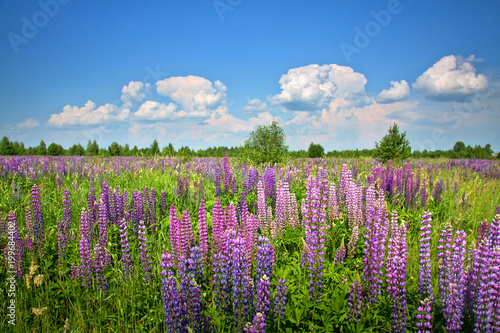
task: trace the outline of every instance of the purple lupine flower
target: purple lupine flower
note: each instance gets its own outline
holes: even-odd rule
[[[172,269],[173,265],[172,260],[172,256],[164,250],[164,252],[161,257],[162,261],[161,264],[162,269],[161,273],[162,277],[161,284],[162,282],[162,298],[164,305],[165,322],[166,324],[167,332],[171,333],[178,332],[183,332],[184,328],[182,324],[184,314],[183,309],[177,288],[177,284]]]
[[[118,221],[118,226],[120,230],[120,238],[122,258],[123,272],[125,280],[132,280],[133,278],[132,265],[131,261],[130,250],[127,227],[127,223],[125,217]]]
[[[354,256],[356,247],[359,237],[359,228],[358,226],[354,226],[349,243],[348,244],[348,257],[352,259]]]
[[[364,302],[363,287],[360,279],[357,275],[355,279],[352,283],[347,304],[348,307],[347,312],[347,317],[350,322],[358,322],[360,318],[361,314],[361,310],[364,306]]]
[[[444,318],[445,316],[445,329],[449,332],[460,332],[463,323],[462,320],[465,306],[464,301],[464,295],[465,281],[466,277],[464,273],[464,266],[466,246],[467,244],[465,239],[467,235],[464,231],[457,231],[455,236],[451,244],[451,254],[448,258],[448,264],[444,267],[446,270],[444,276],[445,277],[443,292],[441,296]],[[448,230],[452,230],[450,225]]]
[[[198,216],[198,224],[200,244],[201,251],[203,255],[203,262],[207,262],[209,260],[208,253],[209,253],[208,236],[206,217],[206,213],[205,204],[204,200],[202,199],[199,205]]]
[[[302,261],[307,264],[310,271],[309,275],[310,279],[310,287],[309,289],[310,299],[315,302],[320,302],[322,293],[322,282],[324,254],[324,232],[326,217],[327,187],[327,181],[317,182],[310,176],[307,182],[305,212],[304,223],[306,231],[305,244]]]
[[[388,294],[393,303],[392,312],[392,330],[395,332],[405,332],[406,328],[406,317],[407,313],[406,304],[406,264],[407,258],[406,235],[406,225],[400,226],[399,227],[397,213],[395,210],[392,215],[391,224],[391,232],[388,249],[387,270]]]
[[[451,224],[447,223],[443,229],[443,230],[438,241],[439,244],[437,248],[438,252],[437,254],[438,260],[438,273],[439,277],[438,279],[439,293],[441,297],[441,304],[443,308],[446,308],[446,302],[448,293],[449,295],[448,288],[449,276],[451,273],[451,253],[453,230]]]
[[[96,199],[94,186],[91,186],[91,187],[88,194],[87,195],[87,209],[89,213],[89,218],[91,222],[91,226],[97,219],[97,212],[95,206]]]
[[[417,333],[431,333],[432,324],[431,323],[432,317],[432,313],[431,306],[432,302],[429,298],[425,298],[425,299],[420,301],[421,305],[417,308],[418,313],[416,316],[417,320],[416,328],[418,329]]]
[[[190,249],[190,256],[188,260],[187,261],[189,273],[191,278],[195,279],[201,284],[204,280],[204,271],[202,258],[202,254],[200,248],[200,247],[195,246]]]
[[[43,220],[42,209],[40,200],[39,189],[37,185],[33,185],[31,192],[32,201],[33,221],[33,227],[34,243],[36,251],[39,256],[43,253],[44,247],[44,225]]]
[[[300,224],[300,221],[298,211],[298,207],[295,193],[290,193],[290,197],[289,202],[290,204],[288,212],[289,220],[289,225],[293,228],[298,228]]]
[[[274,202],[275,198],[276,184],[276,170],[268,165],[267,165],[265,169],[265,194],[267,198]]]
[[[137,190],[134,190],[133,197],[134,208],[133,213],[134,228],[136,232],[137,232],[140,220],[144,220],[143,205],[143,197],[142,193]]]
[[[148,243],[146,233],[146,228],[142,219],[139,222],[138,232],[139,248],[141,256],[141,261],[143,268],[144,276],[146,284],[149,284],[153,282],[153,277],[151,263],[149,254]]]
[[[226,194],[230,194],[235,195],[238,193],[236,193],[232,190],[233,184],[233,177],[231,172],[230,167],[227,151],[226,151],[223,158],[223,172],[224,192]]]
[[[221,250],[221,248],[223,241],[223,210],[221,202],[219,197],[215,198],[214,206],[212,212],[212,244],[213,248]]]
[[[333,264],[339,265],[343,263],[346,255],[346,248],[344,243],[344,239],[342,239],[341,244],[337,250],[336,253]]]
[[[383,232],[381,228],[383,223],[382,218],[382,211],[376,207],[373,207],[368,210],[365,223],[367,231],[365,235],[365,242],[366,246],[364,252],[364,265],[363,269],[364,273],[363,278],[367,292],[367,300],[370,305],[376,302],[378,297],[381,293],[382,272],[383,256],[384,256],[383,239],[384,241]]]
[[[289,205],[290,191],[289,193],[288,183],[284,183],[280,181],[278,184],[276,200],[275,213],[275,218],[272,223],[271,232],[272,236],[275,238],[281,235],[284,230],[287,220],[287,212]]]
[[[160,213],[162,218],[166,216],[166,194],[164,190],[162,190],[160,196]]]
[[[434,301],[434,296],[432,286],[431,258],[430,241],[431,243],[431,230],[432,214],[426,210],[423,214],[422,219],[420,231],[419,246],[419,260],[420,264],[419,273],[419,292],[423,299],[428,298],[432,304]]]
[[[180,233],[180,224],[178,220],[176,207],[174,202],[170,207],[169,216],[169,227],[170,239],[171,253],[172,251],[174,257],[177,261],[178,262],[180,256],[179,239],[178,240]]]
[[[189,327],[191,331],[198,332],[202,322],[201,289],[194,279],[196,273],[193,271],[194,265],[189,264],[189,259],[185,260],[182,256],[179,262],[179,277],[180,281],[179,290],[179,294],[184,311],[185,327]],[[202,259],[200,255],[198,259]],[[199,253],[199,247],[198,249],[198,255]]]
[[[243,331],[247,333],[265,333],[265,324],[266,316],[263,314],[258,312],[255,316],[252,322],[252,324],[248,323],[247,323],[246,327],[243,328]]]
[[[337,199],[336,186],[334,182],[331,182],[329,186],[328,208],[329,215],[328,213],[330,223],[333,224],[333,221],[339,217],[339,208],[337,204]]]
[[[221,252],[214,254],[213,261],[213,280],[215,300],[217,310],[220,314],[229,307],[229,281],[230,279],[228,265],[228,260],[225,254]]]
[[[262,237],[258,237],[259,244],[257,247],[257,251],[256,262],[257,266],[256,271],[256,278],[257,284],[261,279],[265,274],[271,280],[273,276],[274,264],[274,249],[268,238]]]
[[[25,220],[26,230],[26,236],[24,242],[25,249],[26,247],[30,253],[33,251],[33,247],[34,237],[33,228],[32,215],[31,208],[27,207],[29,208],[26,208]],[[1,216],[1,211],[0,213],[0,218],[3,222],[3,218]]]
[[[266,316],[269,311],[270,307],[270,284],[269,277],[266,276],[268,275],[263,275],[265,276],[262,276],[257,286],[257,295],[256,312],[259,312],[265,314]]]
[[[0,237],[4,236],[5,234],[6,236],[6,231],[5,222],[3,216],[3,212],[0,211]],[[28,210],[27,211],[28,213]]]
[[[273,320],[278,322],[283,318],[285,310],[286,310],[287,286],[285,285],[286,281],[285,279],[279,279],[276,287],[276,291],[274,305],[274,316]]]
[[[247,263],[245,253],[245,244],[243,239],[237,237],[231,241],[231,256],[232,270],[231,275],[233,308],[234,320],[234,326],[241,330],[248,319],[249,314],[248,309],[252,300],[247,297],[247,292],[248,284],[252,282],[247,277],[246,273],[247,271]]]
[[[188,250],[194,242],[194,238],[192,229],[190,213],[188,209],[182,213],[180,224],[181,230],[180,238],[178,238],[178,242],[181,253],[183,257],[187,258],[188,254]],[[180,239],[180,244],[179,242]]]
[[[80,261],[80,270],[79,275],[82,280],[82,286],[84,287],[91,288],[92,284],[92,263],[90,245],[90,227],[91,223],[88,212],[82,209],[80,223],[80,239],[79,243]]]
[[[257,210],[258,222],[258,226],[263,234],[267,233],[269,229],[269,227],[266,222],[266,218],[267,210],[266,206],[265,197],[264,183],[260,180],[257,185]]]
[[[219,167],[216,167],[215,170],[215,183],[216,195],[218,198],[221,194],[221,181],[220,176],[221,178],[221,172]]]

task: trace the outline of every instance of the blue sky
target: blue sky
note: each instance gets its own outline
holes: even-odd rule
[[[29,145],[56,142],[66,147],[96,139],[102,147],[115,141],[145,147],[157,138],[161,147],[171,143],[177,148],[186,145],[196,149],[222,145],[233,146],[242,144],[252,130],[275,119],[283,126],[290,149],[307,149],[311,142],[321,143],[327,150],[353,148],[372,148],[395,121],[405,131],[414,150],[450,149],[458,139],[472,145],[490,143],[495,151],[500,150],[500,23],[500,1],[358,1],[322,0],[250,1],[246,0],[194,1],[104,1],[48,0],[36,1],[4,0],[0,5],[0,134]]]

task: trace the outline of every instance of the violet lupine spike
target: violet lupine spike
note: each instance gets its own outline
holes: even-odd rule
[[[421,295],[422,299],[428,298],[432,304],[434,301],[434,297],[432,285],[431,258],[431,230],[432,214],[426,210],[423,214],[422,219],[420,230],[419,247],[419,291],[418,291]]]
[[[382,278],[381,274],[384,251],[381,251],[381,246],[382,238],[381,240],[382,211],[373,206],[368,212],[365,224],[367,231],[365,235],[365,242],[366,246],[364,252],[364,265],[363,269],[364,273],[363,278],[367,292],[367,300],[370,305],[376,302],[378,297],[381,293],[381,286]]]
[[[276,291],[274,305],[274,316],[273,320],[278,322],[283,318],[286,307],[287,290],[286,281],[285,279],[279,279],[276,287]]]
[[[344,243],[344,239],[342,239],[341,244],[337,250],[335,256],[333,264],[340,265],[344,263],[344,261],[346,254],[346,248]]]
[[[352,232],[350,240],[348,244],[348,258],[354,258],[356,246],[359,238],[359,230],[358,226],[355,226]]]
[[[248,308],[252,300],[247,297],[247,291],[248,285],[252,281],[246,277],[246,273],[247,269],[246,265],[247,263],[245,253],[245,247],[244,240],[238,237],[231,241],[231,256],[232,268],[231,272],[232,292],[233,309],[234,319],[234,326],[241,330],[248,319]]]
[[[200,248],[201,247],[195,246],[190,249],[190,256],[188,260],[187,261],[189,273],[191,278],[194,279],[200,283],[204,283],[204,270],[202,258],[202,254]]]
[[[134,208],[133,213],[134,228],[136,232],[137,232],[140,220],[144,220],[143,205],[143,198],[142,193],[137,190],[134,190],[133,197]]]
[[[32,252],[34,248],[34,236],[33,229],[32,212],[30,207],[29,207],[27,208],[26,209],[25,219],[26,231],[26,236],[24,241],[24,245],[33,256]],[[3,222],[3,218],[1,216],[1,211],[0,213],[0,217]]]
[[[266,219],[267,210],[266,206],[265,197],[264,183],[260,180],[257,184],[257,210],[258,222],[258,226],[263,234],[265,234],[268,232],[269,228],[267,224],[267,217]]]
[[[160,213],[162,218],[166,216],[166,194],[164,190],[162,190],[160,196]]]
[[[69,189],[65,189],[63,195],[63,215],[64,219],[66,222],[66,228],[65,233],[69,233],[70,228],[71,230],[72,222],[72,212],[71,201],[71,197]]]
[[[365,304],[363,292],[363,287],[360,279],[357,275],[352,283],[347,304],[348,308],[347,309],[347,317],[350,322],[358,322],[360,318],[362,312],[361,311]]]
[[[465,239],[467,235],[464,231],[458,231],[451,244],[451,260],[449,269],[446,275],[444,294],[441,295],[442,301],[444,298],[443,311],[446,321],[445,328],[448,332],[457,332],[461,331],[463,314],[465,306],[464,301],[465,275],[464,272],[466,247],[467,243]]]
[[[334,224],[334,220],[338,218],[339,216],[339,208],[337,202],[337,197],[336,184],[332,181],[329,186],[328,208],[329,216],[329,221],[332,225]]]
[[[257,295],[256,312],[265,315],[267,318],[270,308],[270,283],[269,278],[265,275],[261,277],[261,278],[257,286]],[[265,327],[265,321],[264,324]]]
[[[150,285],[153,281],[153,277],[151,263],[149,254],[148,243],[146,232],[146,228],[143,220],[139,221],[138,233],[139,247],[141,258],[141,262],[143,267],[143,271],[146,284]]]
[[[289,225],[293,228],[298,228],[300,225],[300,221],[298,212],[298,208],[297,201],[295,193],[290,193],[289,204],[290,202],[289,211],[288,209],[289,221]]]
[[[406,235],[406,226],[398,226],[398,220],[397,213],[395,210],[392,215],[391,224],[391,232],[388,249],[387,270],[388,295],[393,304],[392,311],[392,330],[395,332],[405,332],[406,328],[407,313],[406,304],[406,264],[407,258]]]
[[[221,181],[220,176],[221,178],[221,172],[219,167],[216,167],[215,170],[215,180],[214,178],[215,183],[216,195],[218,198],[221,194]]]
[[[156,228],[156,192],[154,188],[152,188],[150,194],[149,204],[150,220],[150,224],[152,228],[152,232],[155,232]]]
[[[34,244],[39,257],[43,253],[45,244],[44,237],[45,233],[44,232],[44,226],[42,210],[40,199],[39,189],[37,185],[33,185],[31,192],[32,201],[33,223]]]
[[[257,264],[256,273],[256,282],[258,283],[265,274],[271,280],[273,276],[274,266],[274,249],[268,238],[263,237],[259,237],[258,242],[259,240],[259,244],[257,247],[256,266]]]
[[[170,241],[171,251],[176,261],[178,262],[179,257],[180,249],[178,245],[179,243],[178,236],[180,233],[180,226],[179,221],[177,216],[177,212],[176,207],[174,202],[170,207],[169,214],[169,225]]]
[[[121,247],[123,272],[125,280],[132,280],[133,278],[132,264],[131,259],[130,250],[127,227],[127,223],[125,217],[118,221],[118,226],[120,230],[120,239]]]
[[[0,211],[0,237],[4,236],[5,234],[6,236],[6,231],[5,222],[3,216],[3,212]],[[28,208],[27,211],[28,213]]]
[[[425,298],[425,299],[420,301],[420,306],[418,306],[417,310],[418,312],[416,316],[417,321],[416,328],[418,329],[417,333],[431,333],[432,326],[431,322],[432,318],[432,311],[431,306],[432,302],[429,298]]]
[[[249,333],[265,333],[265,323],[266,317],[263,313],[258,312],[255,316],[252,322],[252,324],[248,323],[246,325],[243,329],[244,332]]]
[[[213,255],[213,280],[216,308],[220,315],[229,308],[229,289],[230,273],[228,267],[228,259],[224,253],[220,252]]]
[[[161,257],[162,261],[161,264],[162,269],[161,274],[162,278],[161,282],[162,286],[162,298],[164,306],[163,306],[165,317],[166,328],[168,333],[183,332],[184,328],[182,323],[184,315],[180,298],[178,293],[176,281],[172,270],[173,264],[172,255],[165,251],[164,252]]]
[[[198,222],[199,234],[200,246],[203,257],[203,262],[206,263],[209,261],[209,256],[208,258],[209,253],[208,234],[207,227],[206,214],[205,203],[203,199],[202,199],[199,205],[198,216]]]
[[[219,197],[215,198],[214,206],[212,212],[212,245],[214,250],[219,249],[220,251],[223,241],[223,210],[221,202]]]
[[[181,220],[181,235],[180,239],[181,241],[180,243],[181,255],[186,258],[189,255],[188,251],[191,246],[194,242],[194,237],[191,223],[191,219],[190,215],[189,210],[187,210],[182,213]]]
[[[88,212],[82,209],[80,221],[80,238],[79,242],[80,264],[80,268],[79,275],[82,280],[82,286],[84,287],[91,288],[92,284],[92,262],[90,246],[90,229],[91,223]]]
[[[179,278],[180,282],[179,289],[179,295],[183,306],[184,318],[185,322],[183,326],[195,332],[199,332],[203,321],[202,319],[201,290],[199,285],[197,285],[194,279],[195,275],[193,271],[193,267],[190,263],[190,259],[185,260],[183,256],[179,261]]]
[[[95,194],[95,190],[93,186],[92,185],[87,196],[87,209],[89,213],[89,218],[92,223],[94,223],[97,219],[97,213],[95,207],[96,198]]]
[[[438,277],[439,294],[441,298],[441,307],[446,308],[447,295],[449,294],[448,287],[449,289],[449,277],[451,273],[451,254],[453,230],[451,224],[448,222],[443,229],[443,230],[438,241],[439,244],[437,248],[438,251],[437,255],[438,259],[438,271],[439,279]]]

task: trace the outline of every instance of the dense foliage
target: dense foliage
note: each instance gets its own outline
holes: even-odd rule
[[[400,332],[405,330],[464,331],[498,329],[500,310],[498,305],[500,216],[495,216],[495,209],[500,203],[500,167],[498,162],[475,160],[424,162],[400,165],[381,165],[371,160],[294,160],[287,164],[256,168],[226,157],[222,159],[49,157],[0,157],[0,261],[6,264],[0,271],[0,280],[4,286],[0,295],[0,332],[90,331],[247,332]],[[13,312],[9,309],[13,299],[15,304]],[[13,284],[16,292],[8,292]]]
[[[287,157],[288,147],[286,144],[286,136],[284,133],[283,128],[279,126],[277,121],[273,120],[271,124],[266,126],[264,125],[258,126],[257,129],[251,132],[249,137],[245,142],[245,151],[250,159],[257,164],[261,164],[268,163],[272,165],[283,162]]]
[[[308,157],[311,158],[319,158],[324,157],[324,147],[319,144],[317,144],[311,143],[308,150]]]
[[[108,157],[119,156],[150,157],[154,156],[173,157],[223,157],[226,151],[229,157],[233,157],[242,158],[246,156],[245,147],[230,147],[222,146],[196,150],[192,149],[187,146],[183,146],[176,150],[171,142],[160,150],[160,146],[157,141],[158,149],[157,151],[154,141],[150,147],[140,148],[135,146],[131,149],[128,144],[122,145],[116,142],[107,147],[100,147],[95,140],[89,141],[85,149],[81,144],[74,144],[67,149],[63,149],[59,155],[74,156],[93,156]],[[426,150],[420,151],[416,150],[412,152],[411,157],[416,158],[482,159],[487,159],[500,158],[500,155],[494,155],[490,144],[486,144],[483,148],[479,145],[472,146],[464,144],[460,141],[455,144],[454,149],[430,151]],[[38,146],[25,148],[24,143],[16,141],[11,142],[7,137],[3,137],[0,143],[0,156],[8,156],[17,155],[21,156],[30,155],[48,155],[46,143],[42,140]],[[370,149],[338,150],[334,149],[318,157],[341,158],[350,158],[373,157],[377,157],[377,149]],[[288,157],[293,159],[298,158],[306,158],[311,157],[308,150],[299,150],[295,151],[288,151]],[[322,146],[316,143],[315,147]]]
[[[411,155],[411,148],[408,140],[406,137],[406,132],[400,134],[398,126],[395,122],[394,125],[389,128],[388,133],[383,137],[381,141],[376,143],[376,156],[384,163],[390,160],[401,159],[408,159]]]

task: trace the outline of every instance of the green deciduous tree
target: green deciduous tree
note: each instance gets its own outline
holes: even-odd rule
[[[389,160],[401,159],[405,159],[409,157],[411,153],[411,148],[407,139],[406,138],[406,132],[402,133],[399,132],[399,128],[395,122],[394,125],[389,128],[388,134],[385,135],[379,143],[376,143],[376,157],[380,158],[381,161],[385,163]]]
[[[52,143],[48,146],[47,151],[47,155],[54,156],[62,156],[64,153],[64,149],[61,145],[54,143]]]
[[[287,158],[288,147],[286,144],[286,136],[284,133],[283,128],[279,126],[277,121],[273,120],[271,124],[266,126],[259,126],[257,129],[250,133],[249,139],[245,141],[245,150],[251,160],[258,164],[273,164],[282,162]]]
[[[317,144],[311,143],[308,150],[308,157],[311,158],[319,158],[323,157],[324,153],[324,147],[319,144]]]

